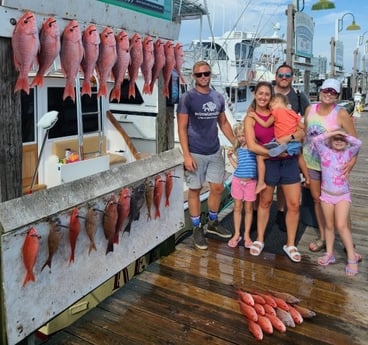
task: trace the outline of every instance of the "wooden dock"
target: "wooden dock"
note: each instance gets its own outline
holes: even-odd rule
[[[301,299],[300,305],[312,309],[317,315],[294,328],[288,327],[285,333],[275,332],[271,335],[264,335],[263,344],[296,344],[301,345],[334,344],[367,344],[368,324],[368,240],[366,226],[368,218],[368,183],[367,175],[368,143],[366,136],[368,125],[368,113],[363,113],[361,118],[356,119],[358,135],[363,141],[363,146],[356,166],[351,175],[353,195],[352,214],[353,236],[357,252],[363,255],[363,262],[359,264],[359,274],[350,280],[344,274],[345,256],[340,240],[335,241],[337,263],[324,268],[315,263],[320,254],[308,251],[308,244],[316,235],[314,229],[308,226],[298,246],[303,256],[302,263],[294,264],[284,255],[278,255],[265,252],[258,257],[252,257],[244,247],[232,249],[223,242],[209,240],[209,249],[204,252],[193,248],[191,236],[176,246],[175,252],[149,265],[145,271],[132,279],[123,287],[72,325],[41,342],[48,345],[95,345],[109,344],[143,345],[162,344],[170,345],[199,344],[256,344],[260,343],[249,332],[246,320],[240,312],[235,288],[240,287],[247,290],[274,290],[290,293]]]

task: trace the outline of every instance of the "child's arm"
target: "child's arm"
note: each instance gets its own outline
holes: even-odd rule
[[[255,112],[252,112],[247,115],[254,119],[257,123],[263,127],[269,128],[274,122],[274,117],[272,116],[269,117],[267,121],[264,120],[259,117]]]
[[[346,135],[345,137],[347,141],[350,145],[349,151],[350,150],[353,156],[356,156],[359,152],[360,148],[362,144],[362,141],[350,135]]]
[[[227,156],[230,163],[235,170],[237,167],[237,160],[234,159],[233,154],[234,153],[232,149],[229,149],[227,152]]]

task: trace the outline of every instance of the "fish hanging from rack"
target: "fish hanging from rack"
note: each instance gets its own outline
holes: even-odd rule
[[[153,192],[154,188],[153,184],[151,180],[147,178],[145,181],[145,196],[147,211],[147,221],[152,219],[151,215],[151,211],[153,199]]]
[[[169,86],[171,75],[172,72],[175,66],[176,61],[175,63],[174,45],[172,41],[169,40],[165,42],[164,48],[166,60],[165,64],[163,68],[163,74],[164,82],[163,95],[167,98],[169,98]]]
[[[165,183],[165,181],[163,181],[160,175],[156,175],[154,181],[154,189],[153,200],[155,208],[155,219],[158,218],[160,218],[161,214],[160,213],[160,207],[163,191],[163,183]]]
[[[100,35],[100,39],[101,39],[99,55],[96,65],[97,70],[98,74],[99,84],[98,97],[103,96],[108,99],[107,81],[112,74],[112,69],[115,63],[117,58],[116,41],[115,36],[113,30],[109,27],[105,27],[105,28]]]
[[[13,61],[16,69],[19,73],[14,89],[14,94],[18,91],[22,90],[28,94],[30,89],[28,79],[28,74],[36,61],[36,58],[40,48],[40,43],[38,30],[35,15],[31,12],[27,11],[22,17],[18,19],[11,38],[11,43],[13,51]]]
[[[95,25],[91,24],[83,31],[82,38],[82,42],[84,49],[84,55],[81,63],[81,67],[83,72],[84,77],[81,94],[83,95],[86,94],[91,97],[91,80],[93,80],[93,75],[99,55],[100,36]]]
[[[146,192],[144,183],[143,183],[139,185],[132,191],[130,202],[130,210],[129,221],[127,225],[124,230],[124,232],[128,232],[130,234],[131,229],[131,225],[133,221],[139,220],[140,214],[141,209],[145,202],[145,192]]]
[[[143,41],[143,62],[141,66],[141,69],[144,80],[144,84],[142,92],[144,94],[151,94],[150,85],[152,78],[152,70],[154,63],[154,46],[152,36],[146,35]]]
[[[113,194],[112,194],[106,205],[104,210],[103,221],[103,228],[105,236],[108,242],[106,252],[106,256],[109,252],[113,252],[113,246],[114,242],[116,225],[118,217],[117,203],[117,199],[115,195]]]
[[[47,239],[48,245],[48,257],[41,269],[41,272],[47,265],[51,269],[52,258],[53,258],[59,246],[62,237],[62,233],[59,219],[58,218],[49,222],[49,228],[48,241]]]
[[[117,205],[118,216],[116,224],[115,231],[114,243],[118,244],[119,242],[119,234],[123,229],[124,226],[129,217],[130,209],[130,203],[131,193],[129,188],[125,187],[119,192],[119,196],[118,200]]]
[[[33,270],[36,262],[39,250],[39,236],[37,230],[32,226],[27,232],[24,242],[22,250],[23,260],[24,265],[26,269],[26,274],[23,283],[23,287],[30,281],[35,281],[35,278]]]
[[[184,56],[183,45],[179,42],[177,43],[176,43],[174,47],[175,63],[175,69],[178,74],[180,79],[180,83],[184,85],[186,84],[186,81],[183,75],[182,71],[182,67],[184,60]]]
[[[37,73],[32,82],[31,86],[37,86],[42,87],[44,83],[44,76],[55,60],[59,55],[61,46],[60,37],[60,33],[58,23],[54,17],[48,17],[44,22],[40,31],[39,35],[40,45],[40,49],[37,58],[39,67]]]
[[[125,78],[130,62],[130,46],[129,37],[127,33],[123,30],[116,35],[117,58],[115,63],[112,69],[112,73],[114,78],[114,85],[110,95],[110,101],[116,100],[120,103],[121,91],[121,85]]]
[[[61,45],[60,56],[61,66],[64,74],[66,78],[65,86],[63,96],[63,100],[69,97],[75,102],[75,80],[79,72],[80,67],[82,59],[84,54],[84,50],[82,42],[82,35],[79,24],[76,20],[71,20],[68,24],[64,29],[61,39]]]
[[[162,70],[166,62],[166,60],[164,48],[164,42],[159,38],[158,37],[154,43],[154,64],[152,70],[152,76],[150,86],[150,93],[152,94],[155,82],[159,77]]]
[[[71,254],[70,256],[69,263],[70,263],[74,262],[75,256],[75,251],[77,239],[79,235],[81,227],[80,221],[79,218],[79,210],[76,206],[75,209],[74,207],[70,216],[69,229],[69,238],[71,250]]]
[[[130,52],[131,62],[128,68],[129,80],[129,87],[128,98],[132,97],[135,98],[135,83],[138,77],[139,71],[143,62],[143,47],[141,38],[138,33],[134,33],[130,40]]]
[[[88,254],[90,254],[92,250],[98,251],[97,250],[95,242],[95,236],[100,218],[99,214],[99,210],[94,206],[90,206],[92,207],[89,207],[85,218],[85,229],[87,234],[90,241],[89,247]]]

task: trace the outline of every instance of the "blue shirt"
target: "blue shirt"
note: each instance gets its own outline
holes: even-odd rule
[[[245,148],[239,147],[237,151],[237,166],[233,174],[236,177],[241,178],[245,178],[256,179],[257,175],[256,153],[252,152]]]
[[[225,105],[223,96],[215,90],[211,89],[208,94],[200,93],[194,88],[182,95],[177,108],[177,113],[187,114],[189,116],[187,129],[188,137],[189,151],[192,153],[207,155],[215,154],[220,149],[220,144],[218,134],[218,118],[220,114],[225,111]]]

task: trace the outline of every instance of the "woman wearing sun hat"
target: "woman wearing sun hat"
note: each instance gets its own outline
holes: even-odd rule
[[[310,177],[310,189],[314,204],[314,208],[319,230],[319,238],[311,242],[309,247],[311,251],[316,252],[325,249],[325,223],[320,204],[321,184],[321,168],[319,155],[313,147],[313,139],[317,136],[327,131],[328,132],[340,129],[344,130],[347,134],[356,137],[356,132],[352,117],[349,114],[344,108],[339,106],[337,103],[341,89],[341,82],[333,78],[324,80],[319,95],[320,103],[311,104],[306,110],[305,115],[305,126],[306,134],[303,149],[303,153]],[[348,176],[356,162],[357,157],[355,156],[345,166],[343,175]]]

